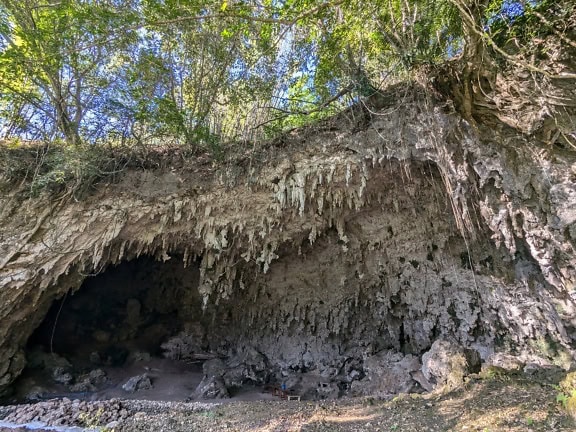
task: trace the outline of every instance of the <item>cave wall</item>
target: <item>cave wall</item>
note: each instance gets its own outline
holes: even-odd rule
[[[389,95],[395,103],[374,114],[350,111],[311,128],[294,131],[253,158],[241,157],[217,166],[200,161],[192,167],[176,166],[156,171],[129,171],[116,183],[101,186],[86,200],[24,199],[19,191],[10,189],[0,197],[0,389],[6,389],[24,367],[23,346],[55,300],[79,288],[86,274],[146,254],[165,261],[180,255],[185,266],[199,261],[198,294],[204,311],[228,310],[221,318],[242,322],[245,336],[279,362],[291,364],[328,359],[347,350],[375,350],[388,346],[410,352],[420,352],[439,336],[450,335],[467,344],[513,350],[543,336],[571,350],[573,346],[575,269],[576,159],[573,153],[546,154],[544,144],[503,127],[472,127],[445,106],[436,103],[420,88],[403,88],[401,95]],[[318,336],[303,352],[299,345],[303,332]]]
[[[546,294],[546,283],[534,261],[521,256],[513,257],[495,246],[488,237],[480,236],[467,244],[459,233],[437,172],[423,170],[413,174],[404,184],[392,180],[383,187],[388,195],[368,208],[351,216],[345,224],[346,237],[343,241],[335,230],[330,230],[312,243],[307,238],[299,247],[280,255],[266,274],[256,273],[242,283],[228,301],[222,301],[206,310],[213,324],[207,331],[212,341],[211,350],[225,356],[234,356],[239,347],[250,346],[266,356],[274,368],[285,370],[317,370],[321,373],[336,374],[347,362],[356,361],[359,365],[367,358],[385,349],[420,356],[439,336],[449,336],[464,345],[475,347],[485,359],[495,350],[508,350],[549,335],[556,339],[568,339],[561,318]]]

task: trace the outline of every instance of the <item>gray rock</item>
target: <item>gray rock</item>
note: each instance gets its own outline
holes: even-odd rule
[[[88,379],[84,379],[80,381],[79,381],[74,384],[69,386],[70,391],[73,392],[78,393],[93,392],[97,390],[97,389]]]
[[[523,369],[525,365],[521,360],[514,356],[503,353],[493,353],[486,359],[486,365],[498,367],[510,371],[518,371]]]
[[[422,389],[426,391],[431,392],[434,388],[432,384],[428,381],[421,370],[417,370],[419,371],[412,372],[411,375],[414,381],[418,383]]]
[[[91,371],[88,375],[88,377],[91,383],[96,385],[101,384],[107,381],[107,376],[106,372],[101,369],[96,369]]]
[[[70,384],[73,380],[73,375],[69,372],[68,372],[67,368],[58,366],[59,367],[54,367],[51,372],[52,379],[57,383],[66,385]]]
[[[203,363],[203,373],[205,377],[212,377],[210,376],[218,377],[222,377],[226,373],[227,369],[226,365],[221,359],[214,359],[208,360]]]
[[[205,399],[216,399],[229,398],[230,396],[223,379],[220,377],[215,376],[205,376],[194,392],[194,398]]]
[[[432,384],[440,386],[446,385],[452,387],[460,385],[466,376],[472,373],[478,373],[481,369],[481,361],[479,353],[477,351],[463,347],[455,343],[445,340],[437,340],[433,344],[430,350],[422,356],[422,371],[425,378]]]
[[[259,384],[264,384],[268,379],[270,375],[266,357],[259,352],[254,348],[250,346],[246,346],[238,353],[227,361],[225,367],[225,371],[223,375],[224,380],[227,387],[231,387],[240,386],[247,381]]]
[[[318,398],[322,400],[327,399],[337,399],[339,395],[339,389],[336,383],[320,382],[317,386],[316,391]]]
[[[43,395],[47,393],[46,389],[40,386],[34,386],[28,390],[24,398],[28,401],[37,401],[42,399]]]
[[[415,382],[411,374],[421,369],[421,363],[416,356],[410,355],[404,355],[400,353],[389,351],[385,351],[367,358],[364,362],[364,373],[367,375],[360,381],[354,381],[351,386],[352,394],[359,395],[370,395],[380,397],[384,397],[400,393],[406,393],[412,391],[415,386]]]
[[[148,374],[143,374],[141,375],[135,376],[129,379],[122,387],[123,390],[130,393],[133,393],[140,390],[145,390],[153,388],[152,382]]]

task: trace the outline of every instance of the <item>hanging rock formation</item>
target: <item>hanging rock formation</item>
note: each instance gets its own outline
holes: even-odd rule
[[[55,300],[77,290],[88,275],[146,254],[163,261],[181,260],[183,266],[199,266],[199,276],[188,304],[196,306],[180,312],[184,321],[204,323],[204,334],[210,351],[233,358],[251,357],[236,366],[251,369],[257,381],[259,362],[280,372],[313,370],[330,379],[339,376],[343,382],[362,379],[362,363],[387,351],[419,356],[441,337],[478,350],[484,359],[495,351],[537,350],[543,343],[553,347],[551,356],[573,356],[576,320],[574,297],[576,278],[576,153],[567,151],[549,152],[542,142],[519,134],[502,123],[499,128],[470,125],[445,105],[434,101],[423,89],[416,86],[393,89],[383,98],[392,101],[374,113],[355,108],[313,127],[295,131],[266,148],[218,165],[171,166],[153,171],[128,170],[118,182],[101,186],[84,200],[24,199],[15,188],[5,187],[0,202],[0,391],[6,390],[25,367],[24,346]]]

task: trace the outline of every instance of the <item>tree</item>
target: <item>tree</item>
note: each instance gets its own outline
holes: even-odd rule
[[[113,45],[96,43],[101,36],[109,33],[120,21],[120,11],[106,2],[94,2],[88,1],[76,2],[69,0],[54,2],[38,0],[2,0],[2,14],[4,23],[0,30],[4,48],[0,56],[0,83],[5,111],[11,112],[10,118],[19,118],[25,106],[32,109],[31,120],[23,132],[30,128],[50,139],[60,135],[70,143],[79,144],[81,140],[81,128],[88,113],[93,110],[102,89],[109,85],[114,76],[109,71],[113,51],[122,49],[130,37],[130,31],[114,41]],[[130,23],[130,13],[122,15],[121,24]]]
[[[109,142],[166,143],[210,147],[228,141],[253,140],[325,116],[370,96],[390,80],[409,79],[423,65],[440,66],[459,56],[461,62],[455,80],[463,83],[454,95],[464,116],[473,121],[475,100],[482,97],[473,84],[480,80],[492,81],[501,61],[524,67],[534,73],[544,73],[539,67],[520,58],[517,47],[530,43],[531,35],[555,34],[564,44],[576,46],[572,32],[574,7],[568,0],[323,0],[61,0],[0,0],[0,119],[4,134],[27,137],[62,138],[71,144]]]

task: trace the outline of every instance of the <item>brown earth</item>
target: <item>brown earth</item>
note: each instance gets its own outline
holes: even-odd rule
[[[452,392],[423,395],[402,395],[390,401],[377,401],[369,398],[344,400],[329,402],[239,402],[221,405],[209,411],[194,413],[176,412],[167,407],[166,412],[153,414],[136,414],[121,429],[125,431],[249,431],[253,432],[340,431],[394,431],[411,432],[434,431],[480,431],[484,432],[511,431],[573,431],[575,426],[556,401],[556,391],[551,384],[516,378],[503,377],[496,379],[472,381],[465,387]]]
[[[556,400],[558,392],[555,388],[558,379],[548,378],[530,379],[520,376],[501,375],[484,379],[477,377],[470,379],[466,385],[451,392],[439,392],[423,395],[401,395],[389,401],[380,401],[369,398],[357,398],[323,402],[301,401],[280,401],[234,402],[200,406],[194,403],[124,401],[130,412],[128,420],[115,427],[114,431],[207,431],[269,432],[326,431],[400,431],[404,432],[447,431],[507,432],[512,431],[574,431],[575,425]],[[9,408],[4,407],[0,413],[0,419]]]

